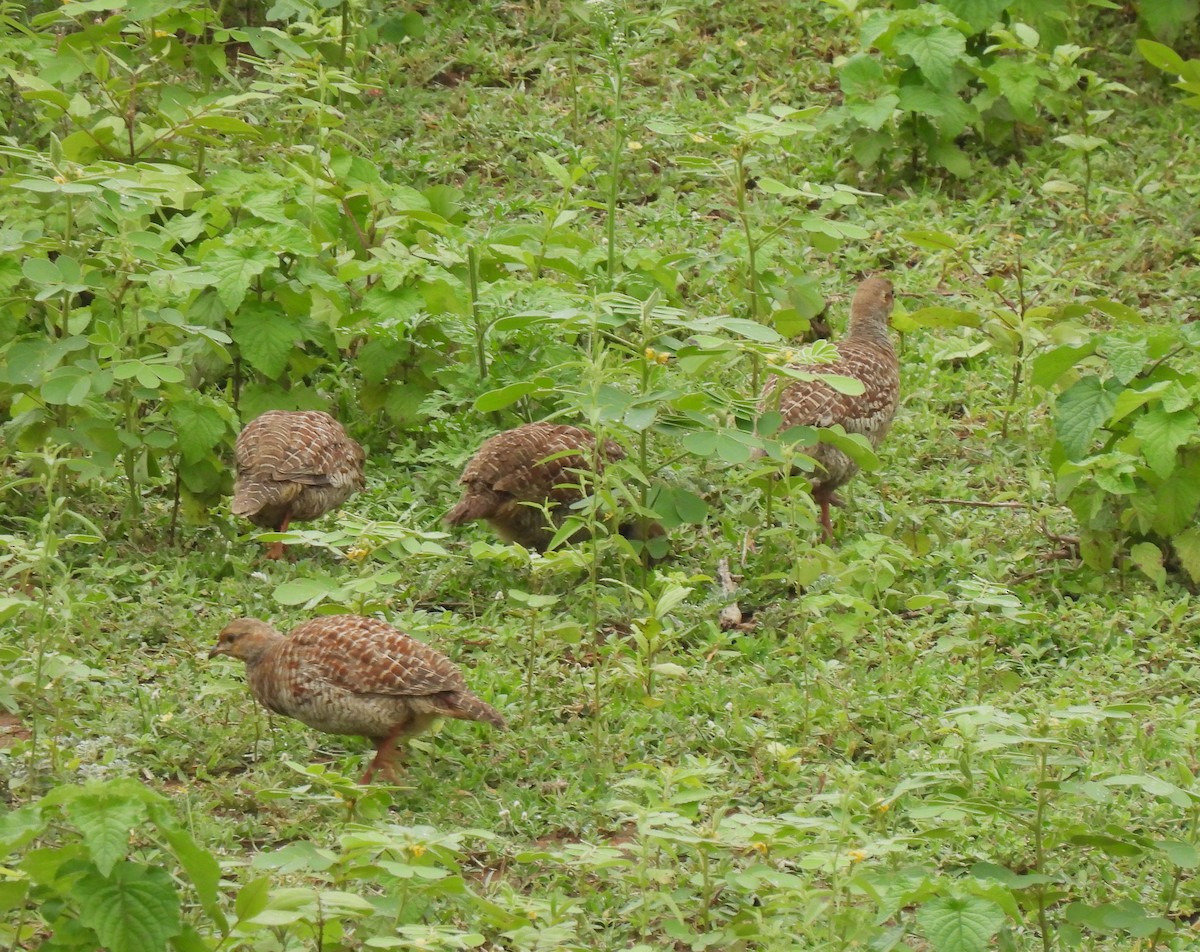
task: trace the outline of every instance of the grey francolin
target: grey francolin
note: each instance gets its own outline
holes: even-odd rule
[[[226,655],[246,662],[248,686],[256,700],[270,711],[295,719],[322,732],[366,736],[376,745],[376,755],[359,782],[367,785],[379,769],[395,780],[394,763],[402,741],[427,729],[438,717],[480,721],[505,730],[505,718],[469,690],[459,668],[442,653],[383,622],[359,615],[320,616],[296,627],[285,637],[264,621],[242,617],[226,625],[209,657]]]
[[[848,333],[835,344],[839,358],[830,364],[792,366],[801,371],[850,377],[862,382],[864,392],[855,396],[842,394],[821,380],[782,382],[774,376],[767,381],[758,400],[759,415],[776,409],[783,417],[779,432],[795,426],[828,427],[841,425],[847,433],[863,435],[877,448],[888,432],[897,409],[899,397],[899,366],[888,328],[895,295],[890,280],[876,276],[862,281],[852,300]],[[859,468],[843,451],[823,442],[799,449],[817,462],[817,469],[808,475],[814,498],[820,506],[821,522],[827,540],[833,536],[829,505],[840,503],[835,491],[849,480]]]
[[[363,468],[365,456],[362,447],[347,435],[341,424],[328,414],[318,411],[268,411],[247,424],[236,440],[236,477],[231,511],[260,527],[285,531],[292,521],[311,521],[332,510],[364,486]],[[277,560],[283,554],[283,542],[276,542],[266,557]]]
[[[523,425],[500,433],[486,440],[468,463],[459,481],[465,487],[460,501],[443,518],[448,526],[457,526],[484,518],[503,539],[541,552],[549,544],[570,506],[585,497],[585,489],[580,483],[609,463],[625,458],[622,447],[608,439],[597,454],[595,436],[585,429],[570,425],[541,422]]]

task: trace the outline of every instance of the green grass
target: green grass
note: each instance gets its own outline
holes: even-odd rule
[[[35,483],[12,489],[0,522],[4,584],[34,604],[0,626],[0,707],[14,716],[0,743],[0,794],[15,812],[58,786],[128,777],[167,797],[175,817],[221,865],[220,907],[234,921],[234,895],[264,874],[275,890],[296,886],[366,898],[372,907],[245,922],[224,942],[186,887],[184,916],[205,936],[187,949],[489,948],[1187,949],[1199,906],[1196,767],[1200,751],[1195,605],[1175,576],[1158,588],[1133,568],[1105,574],[1082,567],[1050,534],[1074,535],[1073,516],[1055,501],[1049,398],[1025,383],[1001,439],[1012,357],[997,347],[957,362],[941,358],[974,332],[917,328],[902,339],[903,404],[876,471],[856,477],[836,518],[837,544],[818,544],[813,505],[803,494],[775,504],[775,525],[763,525],[763,495],[745,467],[685,454],[671,435],[654,435],[651,456],[662,477],[705,500],[708,519],[672,530],[672,554],[642,587],[638,568],[611,545],[600,548],[597,631],[590,622],[587,553],[527,561],[490,546],[479,526],[415,554],[393,540],[356,563],[341,557],[349,545],[293,547],[294,561],[264,563],[261,546],[221,508],[168,544],[169,496],[150,482],[138,540],[71,538],[89,529],[69,514],[46,526],[47,499]],[[1046,179],[1082,184],[1081,165],[1047,135],[1013,156],[977,156],[975,178],[874,178],[855,172],[828,129],[760,150],[752,173],[792,182],[850,182],[873,191],[844,214],[872,237],[821,253],[787,228],[763,245],[764,264],[817,276],[839,332],[858,273],[889,269],[905,313],[936,303],[982,312],[998,304],[983,275],[1012,296],[1019,253],[1026,288],[1053,305],[1100,294],[1132,305],[1157,325],[1193,317],[1197,301],[1195,120],[1130,56],[1132,25],[1103,18],[1091,67],[1136,88],[1114,104],[1094,166],[1091,222],[1077,193],[1041,193]],[[454,186],[479,233],[533,221],[561,195],[535,154],[604,160],[612,146],[611,72],[584,7],[449,3],[424,10],[428,34],[405,49],[378,48],[367,71],[384,95],[348,112],[346,129],[397,183]],[[625,136],[615,230],[621,255],[685,255],[673,303],[693,315],[744,314],[744,244],[728,190],[674,162],[700,144],[653,133],[655,119],[710,129],[771,105],[829,105],[837,89],[829,58],[855,49],[853,32],[818,8],[733,0],[688,6],[669,29],[635,37],[623,52]],[[205,657],[225,621],[249,614],[288,628],[313,612],[272,594],[294,579],[339,584],[362,580],[343,608],[370,611],[446,652],[513,726],[507,734],[452,721],[413,742],[403,789],[366,792],[348,817],[368,742],[319,734],[255,706],[238,665]],[[367,490],[317,529],[354,534],[374,520],[437,533],[463,460],[496,423],[460,401],[400,432],[365,414],[345,421],[371,447]],[[493,316],[604,288],[600,264],[579,282],[560,271],[484,302]],[[65,933],[45,947],[50,891],[40,885],[0,935],[9,949],[81,948]],[[605,162],[572,195],[573,229],[596,263],[603,261]],[[935,917],[956,901],[1001,920],[978,944],[930,945]],[[58,487],[68,506],[107,532],[120,516],[124,486]],[[79,839],[69,821],[20,844],[0,819],[4,865],[26,876],[37,852]],[[651,674],[633,636],[669,583],[691,591],[665,621]],[[739,577],[747,630],[721,631],[715,566],[724,556]],[[909,230],[951,232],[968,241],[976,274],[904,236]],[[125,849],[153,866],[169,851],[144,825]],[[752,396],[747,362],[719,367],[720,385],[743,400]],[[535,616],[541,634],[531,650],[529,612],[509,589],[558,596]],[[779,208],[754,192],[756,227],[768,231]],[[40,470],[15,453],[0,471],[6,482]],[[493,354],[517,376],[524,353]],[[367,832],[379,838],[380,857],[362,858]],[[524,693],[529,652],[534,651],[534,693]],[[1012,502],[1013,508],[972,508],[961,501]]]

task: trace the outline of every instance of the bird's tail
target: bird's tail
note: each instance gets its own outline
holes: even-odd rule
[[[233,499],[231,505],[231,510],[234,515],[246,517],[251,516],[258,512],[271,501],[271,494],[267,488],[260,483],[238,478],[235,482]]]
[[[478,721],[486,723],[500,730],[507,730],[507,723],[503,716],[493,707],[472,694],[468,693],[457,694],[454,700],[454,710],[451,716],[461,719]]]

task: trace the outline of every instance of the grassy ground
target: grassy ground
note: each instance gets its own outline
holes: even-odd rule
[[[1199,743],[1194,603],[1173,578],[1158,589],[1136,572],[1101,574],[1081,567],[1057,537],[1074,534],[1044,456],[1053,438],[1044,396],[1024,382],[1002,435],[1013,356],[978,332],[913,328],[902,339],[903,404],[876,471],[852,482],[834,546],[819,543],[809,498],[775,499],[771,523],[747,467],[685,455],[669,436],[653,441],[664,476],[708,503],[707,521],[672,531],[672,556],[647,580],[611,547],[601,549],[594,584],[584,555],[528,561],[489,544],[482,528],[405,552],[407,530],[437,531],[463,461],[494,422],[451,417],[388,439],[351,419],[349,428],[372,443],[367,490],[305,539],[381,537],[363,559],[345,559],[347,545],[295,547],[296,559],[272,565],[226,512],[166,543],[169,502],[149,494],[141,540],[72,539],[87,526],[66,515],[54,530],[60,562],[47,574],[10,574],[14,589],[33,577],[38,611],[0,629],[0,709],[12,708],[0,741],[0,776],[14,808],[58,785],[128,776],[165,795],[198,844],[222,863],[221,906],[233,922],[235,893],[267,874],[276,918],[247,916],[220,948],[988,948],[1095,948],[1188,948],[1199,901],[1195,779]],[[826,254],[785,230],[765,245],[764,260],[816,276],[839,330],[858,273],[889,269],[905,314],[934,303],[986,313],[1018,284],[1052,305],[1101,294],[1137,307],[1152,323],[1193,315],[1197,298],[1195,124],[1131,57],[1132,26],[1103,19],[1091,67],[1136,89],[1112,100],[1085,218],[1081,192],[1042,191],[1048,179],[1083,185],[1081,159],[1045,137],[1016,155],[978,157],[972,178],[857,176],[828,129],[763,152],[757,172],[787,181],[850,182],[873,191],[844,215],[870,235]],[[385,93],[350,118],[348,127],[398,182],[454,185],[479,226],[536,219],[559,195],[535,155],[603,155],[611,135],[613,60],[598,54],[592,13],[542,5],[450,4],[426,9],[427,36],[403,50],[381,50],[370,71]],[[684,145],[646,125],[660,119],[709,129],[772,104],[829,105],[837,94],[829,60],[854,48],[853,30],[824,10],[740,0],[692,5],[620,51],[626,137],[618,235],[622,250],[690,258],[678,304],[694,314],[741,313],[741,244],[728,190],[677,165]],[[368,745],[271,718],[249,698],[239,665],[205,657],[223,623],[245,613],[288,627],[314,610],[279,587],[297,580],[342,591],[320,605],[376,612],[456,659],[474,690],[509,717],[509,733],[451,721],[413,743],[402,789],[376,789],[346,809]],[[3,525],[12,567],[44,541],[45,497],[25,487],[13,492],[12,510],[36,521]],[[719,557],[731,560],[748,625],[723,632],[715,573]],[[904,237],[912,229],[955,233],[969,244],[972,269]],[[107,526],[124,489],[69,495],[69,508]],[[674,585],[689,595],[654,626],[653,601]],[[601,247],[603,212],[586,208],[575,226]],[[721,368],[721,385],[750,396],[747,367]],[[327,897],[315,913],[279,891],[295,885]],[[134,844],[149,860],[167,851],[149,834]],[[955,946],[938,923],[958,915],[963,923]],[[37,932],[8,939],[12,948],[37,948]],[[536,610],[510,590],[554,598]]]

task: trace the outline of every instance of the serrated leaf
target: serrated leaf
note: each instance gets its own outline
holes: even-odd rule
[[[1060,395],[1056,403],[1055,426],[1059,441],[1070,459],[1078,459],[1084,456],[1090,447],[1096,430],[1107,420],[1115,402],[1115,396],[1104,387],[1098,377],[1092,375],[1081,379]]]
[[[1171,539],[1171,543],[1175,553],[1181,565],[1193,583],[1200,583],[1200,527],[1193,526],[1185,530]]]
[[[1192,471],[1195,466],[1178,469],[1155,489],[1153,497],[1155,508],[1153,523],[1154,531],[1166,537],[1175,537],[1190,525],[1200,503],[1200,475]]]
[[[859,53],[845,61],[838,71],[839,82],[843,92],[849,96],[855,96],[868,99],[895,89],[886,79],[884,68],[876,58],[866,53]]]
[[[225,419],[216,407],[208,404],[196,402],[178,402],[171,405],[169,414],[176,430],[176,439],[184,459],[190,463],[195,463],[206,456],[225,434],[227,426]]]
[[[121,862],[107,879],[94,876],[81,877],[72,887],[74,898],[79,902],[79,920],[93,930],[109,952],[155,952],[166,949],[170,939],[182,932],[180,901],[170,877],[164,869],[147,867],[131,862]]]
[[[236,311],[241,305],[254,280],[268,268],[277,265],[277,255],[258,247],[220,247],[201,262],[206,270],[215,275],[218,296],[230,311]]]
[[[992,939],[1004,924],[1005,916],[999,906],[990,901],[972,897],[944,897],[927,902],[917,912],[917,921],[935,952],[984,952]]]
[[[949,83],[954,69],[962,59],[966,51],[965,37],[957,30],[936,26],[910,32],[902,32],[895,38],[894,47],[897,53],[909,55],[933,87],[941,87]]]
[[[232,335],[244,358],[257,370],[269,378],[276,379],[283,373],[296,342],[300,335],[300,328],[296,322],[274,307],[257,306],[243,308],[234,318],[232,324]]]
[[[1109,336],[1104,342],[1101,348],[1117,380],[1124,385],[1133,380],[1142,370],[1148,359],[1148,342],[1143,338],[1130,340]]]
[[[1142,453],[1153,472],[1162,479],[1168,478],[1174,470],[1178,461],[1178,449],[1192,440],[1200,428],[1195,414],[1189,410],[1169,413],[1161,406],[1156,406],[1139,418],[1134,425],[1133,432],[1142,442]]]
[[[67,815],[79,829],[93,861],[103,875],[108,877],[116,863],[123,859],[128,851],[130,831],[145,818],[145,808],[142,803],[124,796],[96,792],[80,794],[66,804]]]

